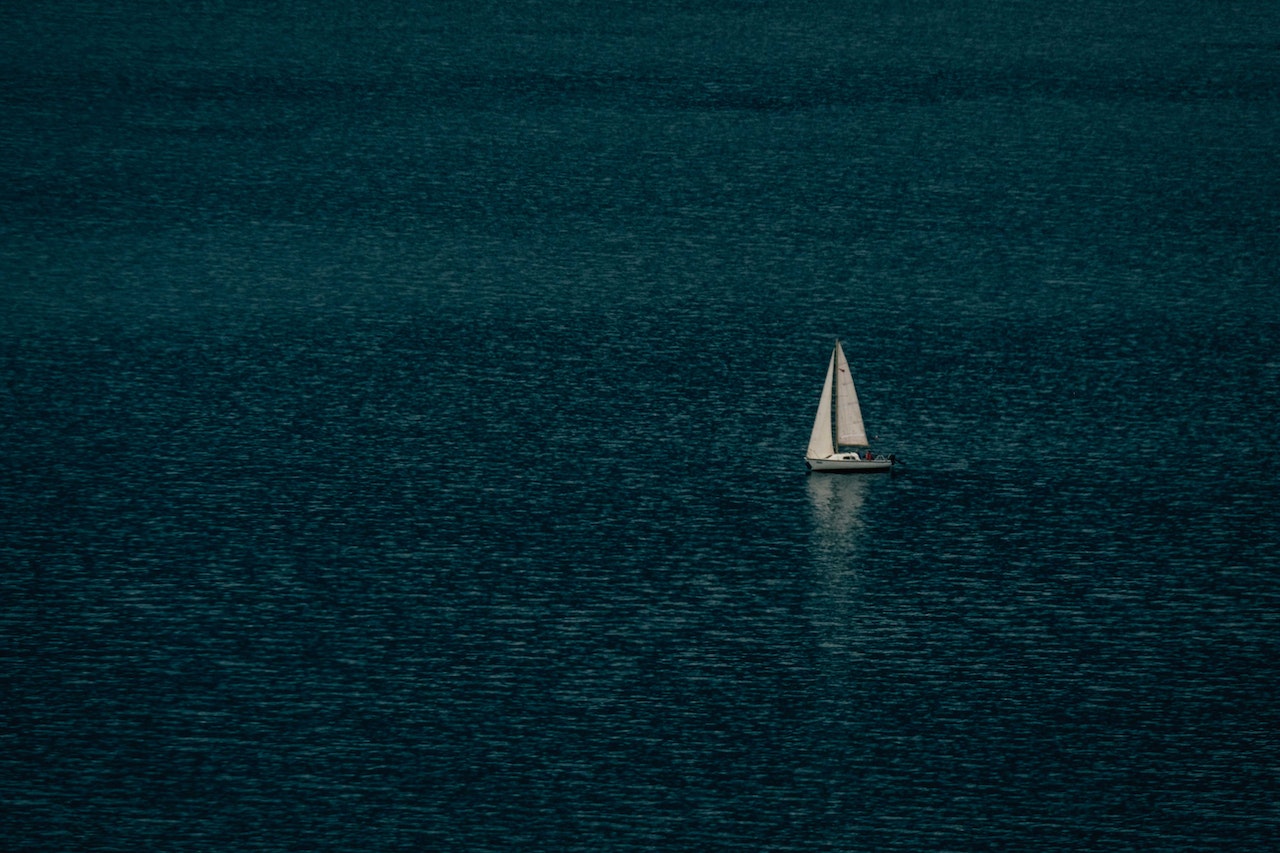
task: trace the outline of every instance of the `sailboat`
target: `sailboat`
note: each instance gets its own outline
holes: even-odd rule
[[[886,457],[875,456],[868,450],[861,454],[856,451],[842,448],[868,448],[868,441],[851,372],[840,343],[837,339],[830,359],[805,458],[806,467],[813,472],[852,473],[874,473],[891,471],[897,460],[892,454]],[[835,413],[833,433],[833,408]]]

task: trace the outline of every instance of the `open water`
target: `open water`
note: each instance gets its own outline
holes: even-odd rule
[[[5,850],[773,850],[1268,850],[1280,835],[1280,289],[1280,6],[1269,2],[568,2],[99,3],[53,0],[10,7],[0,30],[0,827]],[[801,457],[834,338],[844,339],[876,448],[907,461],[894,477],[806,477]]]

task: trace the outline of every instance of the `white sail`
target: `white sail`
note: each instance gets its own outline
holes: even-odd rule
[[[807,458],[816,459],[823,459],[833,454],[834,448],[831,424],[831,397],[835,359],[835,353],[833,353],[826,375],[806,454]]]
[[[836,411],[837,433],[837,445],[866,447],[868,442],[850,369],[840,343],[837,340],[834,355],[837,372],[837,407]]]

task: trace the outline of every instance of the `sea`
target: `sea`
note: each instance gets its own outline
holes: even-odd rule
[[[5,851],[1264,851],[1280,836],[1280,4],[1259,0],[823,0],[90,1],[9,3],[0,31],[0,830]],[[802,460],[830,352],[838,338],[850,358],[873,450],[901,460],[891,476],[808,475]]]

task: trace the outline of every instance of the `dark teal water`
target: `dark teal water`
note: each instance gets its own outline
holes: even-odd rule
[[[9,11],[0,32],[0,832],[11,850],[1264,850],[1280,832],[1280,489],[1274,452],[1280,441],[1280,8],[1266,3],[907,3],[529,4],[35,4]],[[832,340],[839,336],[852,360],[870,433],[908,464],[891,478],[806,477],[801,459]]]

